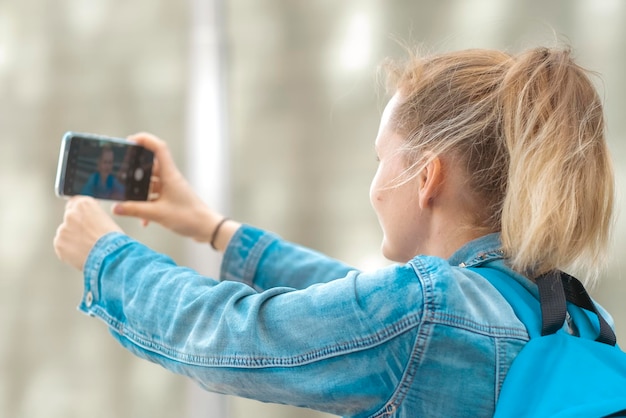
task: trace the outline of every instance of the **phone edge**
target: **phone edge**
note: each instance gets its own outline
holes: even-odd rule
[[[59,154],[56,177],[55,182],[55,196],[62,198],[66,197],[63,191],[63,185],[65,181],[66,172],[67,160],[69,153],[70,145],[73,134],[72,132],[66,132],[62,138],[61,143]]]

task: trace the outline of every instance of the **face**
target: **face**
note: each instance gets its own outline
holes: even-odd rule
[[[112,150],[104,150],[98,162],[98,170],[102,176],[106,176],[112,172],[114,159],[114,155]]]
[[[385,257],[393,261],[406,262],[418,254],[420,237],[424,221],[418,201],[418,194],[417,177],[407,180],[403,175],[406,168],[406,159],[400,151],[404,138],[392,130],[390,123],[390,118],[398,101],[397,94],[389,102],[384,110],[375,144],[375,147],[379,162],[378,168],[370,188],[370,201],[376,213],[383,232],[382,252]]]

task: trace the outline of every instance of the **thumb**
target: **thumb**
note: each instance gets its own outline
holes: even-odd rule
[[[112,208],[112,211],[115,215],[135,217],[143,219],[145,221],[156,221],[157,215],[157,211],[153,202],[144,202],[127,201],[115,203]]]

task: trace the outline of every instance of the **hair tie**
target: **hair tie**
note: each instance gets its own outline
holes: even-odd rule
[[[216,226],[212,234],[210,242],[211,247],[215,250],[218,250],[215,246],[215,242],[219,231],[225,222],[229,220],[231,218],[225,217],[216,225]]]

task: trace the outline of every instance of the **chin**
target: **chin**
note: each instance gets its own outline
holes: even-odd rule
[[[414,257],[405,255],[393,250],[384,240],[382,247],[382,255],[387,259],[391,261],[401,263],[406,263]]]

